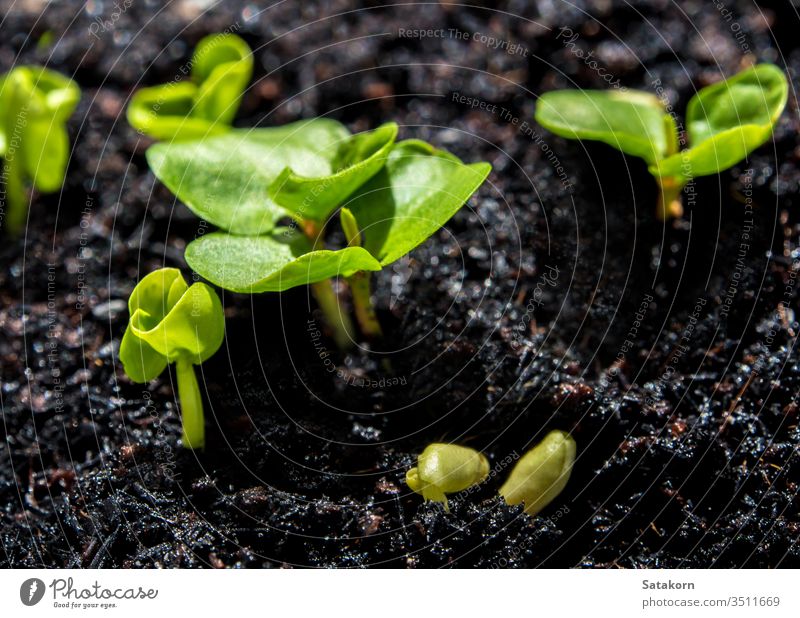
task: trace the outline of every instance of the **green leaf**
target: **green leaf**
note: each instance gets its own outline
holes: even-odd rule
[[[134,95],[126,111],[129,124],[142,133],[160,140],[187,141],[222,134],[230,130],[227,125],[209,121],[204,118],[192,116],[192,111],[198,87],[187,81],[139,89]]]
[[[31,119],[26,126],[26,140],[22,149],[26,172],[33,181],[35,187],[44,193],[51,193],[59,190],[63,184],[69,157],[69,143],[67,131],[63,124],[56,124],[50,118]]]
[[[221,136],[190,143],[156,144],[147,151],[148,162],[155,175],[197,215],[219,227],[236,234],[257,235],[268,233],[280,219],[290,216],[301,219],[317,216],[324,217],[384,163],[386,144],[371,152],[369,148],[359,148],[358,152],[370,155],[366,161],[355,161],[351,154],[348,162],[354,163],[341,171],[336,168],[343,145],[355,139],[359,145],[395,139],[396,126],[388,125],[373,132],[352,138],[344,125],[330,119],[318,118],[267,129],[235,130]],[[297,204],[289,196],[298,197]],[[285,192],[275,187],[287,188]]]
[[[173,306],[188,287],[177,268],[163,268],[146,275],[133,290],[128,302],[130,316],[138,315],[138,319],[147,318],[151,327],[156,325]],[[145,383],[155,378],[162,373],[168,363],[167,358],[152,348],[147,342],[136,335],[131,328],[127,328],[121,342],[119,355],[125,372],[131,380],[137,383]]]
[[[153,325],[151,316],[140,310],[131,317],[129,327],[136,336],[143,340],[170,362],[183,358],[189,358],[195,364],[202,363],[215,353],[221,344],[224,336],[224,317],[220,299],[210,287],[203,283],[196,283],[189,287],[165,316],[157,324]]]
[[[292,166],[288,166],[275,181],[271,187],[270,196],[274,201],[293,213],[297,218],[323,221],[348,197],[358,188],[378,172],[384,165],[398,133],[398,125],[392,122],[385,124],[370,132],[358,134],[341,144],[332,163],[337,173],[322,177],[308,177],[299,172]]]
[[[417,140],[399,142],[392,150],[384,168],[357,192],[347,206],[358,222],[365,247],[384,266],[395,261],[422,243],[449,220],[485,180],[492,167],[487,163],[463,164],[457,157]]]
[[[639,157],[651,164],[668,154],[675,137],[669,134],[664,108],[656,97],[646,92],[611,90],[602,91],[592,90],[562,90],[542,94],[537,104],[535,115],[537,122],[555,134],[570,139],[601,141],[627,154]]]
[[[126,375],[135,383],[146,383],[158,377],[164,370],[168,363],[167,358],[155,350],[145,341],[138,336],[128,327],[122,337],[119,354]]]
[[[221,303],[215,292],[204,283],[196,283],[189,287],[177,269],[166,268],[153,272],[142,279],[134,290],[129,300],[130,321],[120,346],[120,358],[126,373],[135,382],[146,382],[160,374],[168,362],[182,360],[197,364],[203,362],[217,351],[224,337],[224,316]]]
[[[704,88],[690,100],[687,110],[687,132],[692,147],[653,165],[651,171],[654,175],[679,177],[685,181],[693,177],[715,174],[734,165],[745,158],[751,152],[769,140],[774,126],[786,105],[788,94],[788,85],[785,75],[778,67],[768,64],[761,64],[741,72],[729,79]]]
[[[238,109],[241,97],[252,76],[253,64],[252,51],[241,38],[232,34],[217,34],[207,36],[199,42],[192,59],[191,81],[173,82],[138,90],[132,98],[127,110],[128,122],[139,131],[160,140],[182,141],[198,139],[227,132]]]
[[[351,247],[336,251],[323,250],[311,251],[311,245],[305,237],[287,228],[280,228],[271,236],[240,236],[217,233],[208,234],[190,243],[186,250],[185,257],[189,265],[200,275],[223,288],[239,293],[279,292],[298,286],[313,283],[337,276],[347,277],[359,271],[380,271],[381,265],[362,247]]]
[[[47,117],[51,118],[58,124],[64,123],[73,112],[80,98],[80,89],[73,80],[57,72],[35,65],[28,65],[15,68],[5,75],[10,77],[9,85],[23,90],[27,93],[26,110],[27,114],[39,118]]]
[[[198,43],[193,57],[192,74],[193,80],[199,85],[193,114],[209,121],[230,124],[238,109],[241,97],[251,79],[253,68],[253,57],[249,46],[238,36],[231,34],[208,35]]]
[[[44,192],[55,192],[62,186],[69,157],[69,146],[66,121],[73,112],[80,98],[80,90],[74,81],[56,72],[37,66],[20,66],[0,77],[0,114],[3,118],[0,128],[0,154],[5,155],[7,146],[13,142],[17,150],[16,155],[21,160],[24,173],[37,189]]]

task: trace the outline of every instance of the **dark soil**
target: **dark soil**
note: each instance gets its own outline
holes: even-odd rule
[[[2,362],[0,470],[0,565],[7,567],[440,566],[799,567],[800,557],[799,367],[796,277],[800,258],[798,111],[794,93],[770,144],[721,176],[697,179],[685,218],[665,226],[654,217],[655,185],[643,165],[608,148],[556,139],[532,123],[537,93],[560,87],[607,87],[602,77],[574,53],[580,48],[628,87],[649,89],[658,78],[679,115],[695,89],[735,72],[751,57],[785,66],[796,87],[800,71],[796,13],[789,3],[726,2],[730,21],[707,1],[512,2],[356,8],[356,2],[282,3],[270,10],[234,1],[203,15],[190,3],[135,2],[112,22],[112,6],[17,3],[0,24],[0,69],[35,61],[75,76],[85,94],[69,125],[74,151],[63,193],[33,199],[26,236],[0,246],[0,358]],[[342,354],[310,332],[321,323],[305,290],[251,297],[224,294],[228,335],[221,351],[202,367],[207,402],[208,444],[204,453],[183,451],[170,374],[145,387],[129,383],[115,357],[127,320],[126,299],[138,278],[162,265],[182,267],[184,245],[205,229],[148,171],[143,154],[149,143],[126,124],[123,108],[135,87],[174,80],[200,37],[233,25],[256,51],[256,73],[237,123],[268,126],[319,115],[336,117],[356,132],[395,119],[403,136],[427,139],[469,161],[488,160],[495,166],[489,181],[436,237],[375,279],[376,299],[387,336],[379,348]],[[567,489],[535,519],[496,500],[496,493],[512,462],[551,428],[573,431],[580,453]],[[424,502],[403,484],[404,473],[426,444],[444,440],[470,445],[488,454],[494,473],[480,488],[451,499],[451,513]],[[400,37],[399,28],[442,28],[494,36],[522,46],[519,54],[455,36],[416,38]],[[494,113],[457,102],[453,92],[498,105]],[[528,122],[544,139],[544,148],[510,118]],[[563,26],[580,35],[570,47]],[[320,357],[323,345],[338,371]],[[36,44],[49,31],[53,42]]]

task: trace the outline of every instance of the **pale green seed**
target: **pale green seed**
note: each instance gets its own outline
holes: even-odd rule
[[[484,480],[489,472],[489,464],[485,456],[474,449],[456,445],[440,443],[434,443],[427,446],[418,459],[418,465],[407,472],[406,482],[413,491],[422,495],[425,500],[435,501],[444,504],[445,510],[449,510],[446,494],[462,491]]]
[[[556,430],[550,432],[539,444],[525,454],[516,465],[500,490],[500,494],[509,505],[524,504],[526,513],[533,516],[542,510],[559,495],[566,485],[569,479],[576,452],[576,443],[568,433]]]

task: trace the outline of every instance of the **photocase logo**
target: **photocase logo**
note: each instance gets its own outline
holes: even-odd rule
[[[33,606],[42,600],[45,592],[45,585],[43,581],[37,578],[31,578],[24,581],[20,588],[20,598],[23,604],[27,606]]]

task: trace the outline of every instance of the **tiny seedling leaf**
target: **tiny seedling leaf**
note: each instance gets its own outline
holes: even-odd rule
[[[367,251],[359,247],[349,247],[338,251],[322,250],[312,251],[310,243],[304,236],[287,228],[279,228],[271,235],[251,236],[239,236],[220,233],[212,233],[195,240],[187,247],[185,255],[188,264],[206,279],[228,290],[242,293],[279,292],[298,286],[317,282],[337,276],[347,277],[359,271],[378,271],[382,266]]]
[[[302,175],[290,166],[286,168],[271,186],[270,197],[299,218],[317,221],[323,221],[349,196],[383,167],[396,139],[398,128],[397,123],[386,123],[373,131],[359,134],[342,143],[335,160],[331,164],[336,173],[323,177],[310,177]]]
[[[224,313],[219,297],[208,285],[199,282],[188,286],[179,271],[173,268],[163,268],[147,275],[135,287],[129,299],[130,320],[121,343],[119,356],[126,374],[134,382],[143,383],[156,378],[170,362],[175,364],[183,427],[183,445],[189,448],[202,448],[205,443],[203,404],[193,365],[202,363],[215,353],[221,345],[224,337]]]
[[[736,164],[769,139],[773,128],[786,104],[788,95],[788,83],[782,71],[774,65],[761,64],[739,73],[731,78],[702,89],[690,101],[687,108],[687,130],[690,148],[658,162],[650,170],[656,176],[680,177],[685,180],[698,176],[715,174]]]
[[[221,303],[216,293],[207,284],[199,283],[188,286],[179,271],[173,268],[163,268],[147,275],[137,285],[129,299],[130,322],[121,342],[120,357],[127,375],[135,382],[146,382],[158,376],[169,362],[185,359],[194,364],[202,363],[217,351],[222,342],[224,334],[224,318]]]
[[[323,220],[354,190],[382,167],[396,134],[396,124],[385,125],[373,132],[351,136],[345,127],[334,120],[319,118],[267,129],[235,130],[220,136],[192,142],[156,144],[147,151],[149,165],[157,177],[198,216],[231,233],[251,236],[269,233],[280,219],[290,216],[300,220],[311,219]],[[349,155],[345,169],[339,169],[340,152],[354,141],[360,144],[368,142],[372,148],[360,148],[357,152],[368,158],[361,160]]]
[[[157,139],[166,140],[191,140],[222,133],[230,129],[230,125],[238,109],[241,97],[252,75],[253,65],[252,53],[246,42],[234,34],[224,33],[209,35],[199,42],[192,57],[191,80],[170,83],[141,89],[133,96],[127,112],[128,121],[136,129]]]
[[[642,158],[650,164],[667,155],[670,146],[668,134],[665,130],[665,110],[656,97],[645,92],[612,90],[601,91],[593,90],[562,90],[542,94],[536,108],[535,117],[538,123],[557,135],[572,139],[601,141],[627,154]]]
[[[364,246],[351,246],[337,251],[314,250],[306,237],[289,228],[280,228],[270,235],[247,236],[213,233],[195,240],[187,247],[185,256],[188,264],[206,279],[228,290],[246,293],[280,291],[338,276],[348,277],[360,271],[377,271],[415,248],[443,225],[469,198],[488,175],[491,167],[486,163],[466,165],[454,156],[418,140],[408,140],[394,146],[383,169],[357,190],[356,195],[342,211],[342,220],[349,240],[357,233]]]
[[[69,159],[69,145],[66,121],[74,110],[80,98],[80,91],[76,83],[65,76],[39,66],[20,66],[0,77],[0,154],[4,159],[4,176],[6,185],[7,225],[14,232],[19,230],[25,221],[27,203],[25,192],[26,185],[31,184],[40,191],[47,193],[58,191],[62,186]]]
[[[397,144],[390,154],[384,169],[362,187],[347,205],[357,221],[363,238],[363,246],[385,266],[400,258],[422,243],[445,224],[469,198],[485,180],[492,167],[487,163],[477,163],[466,165],[453,155],[418,140],[407,140]]]

